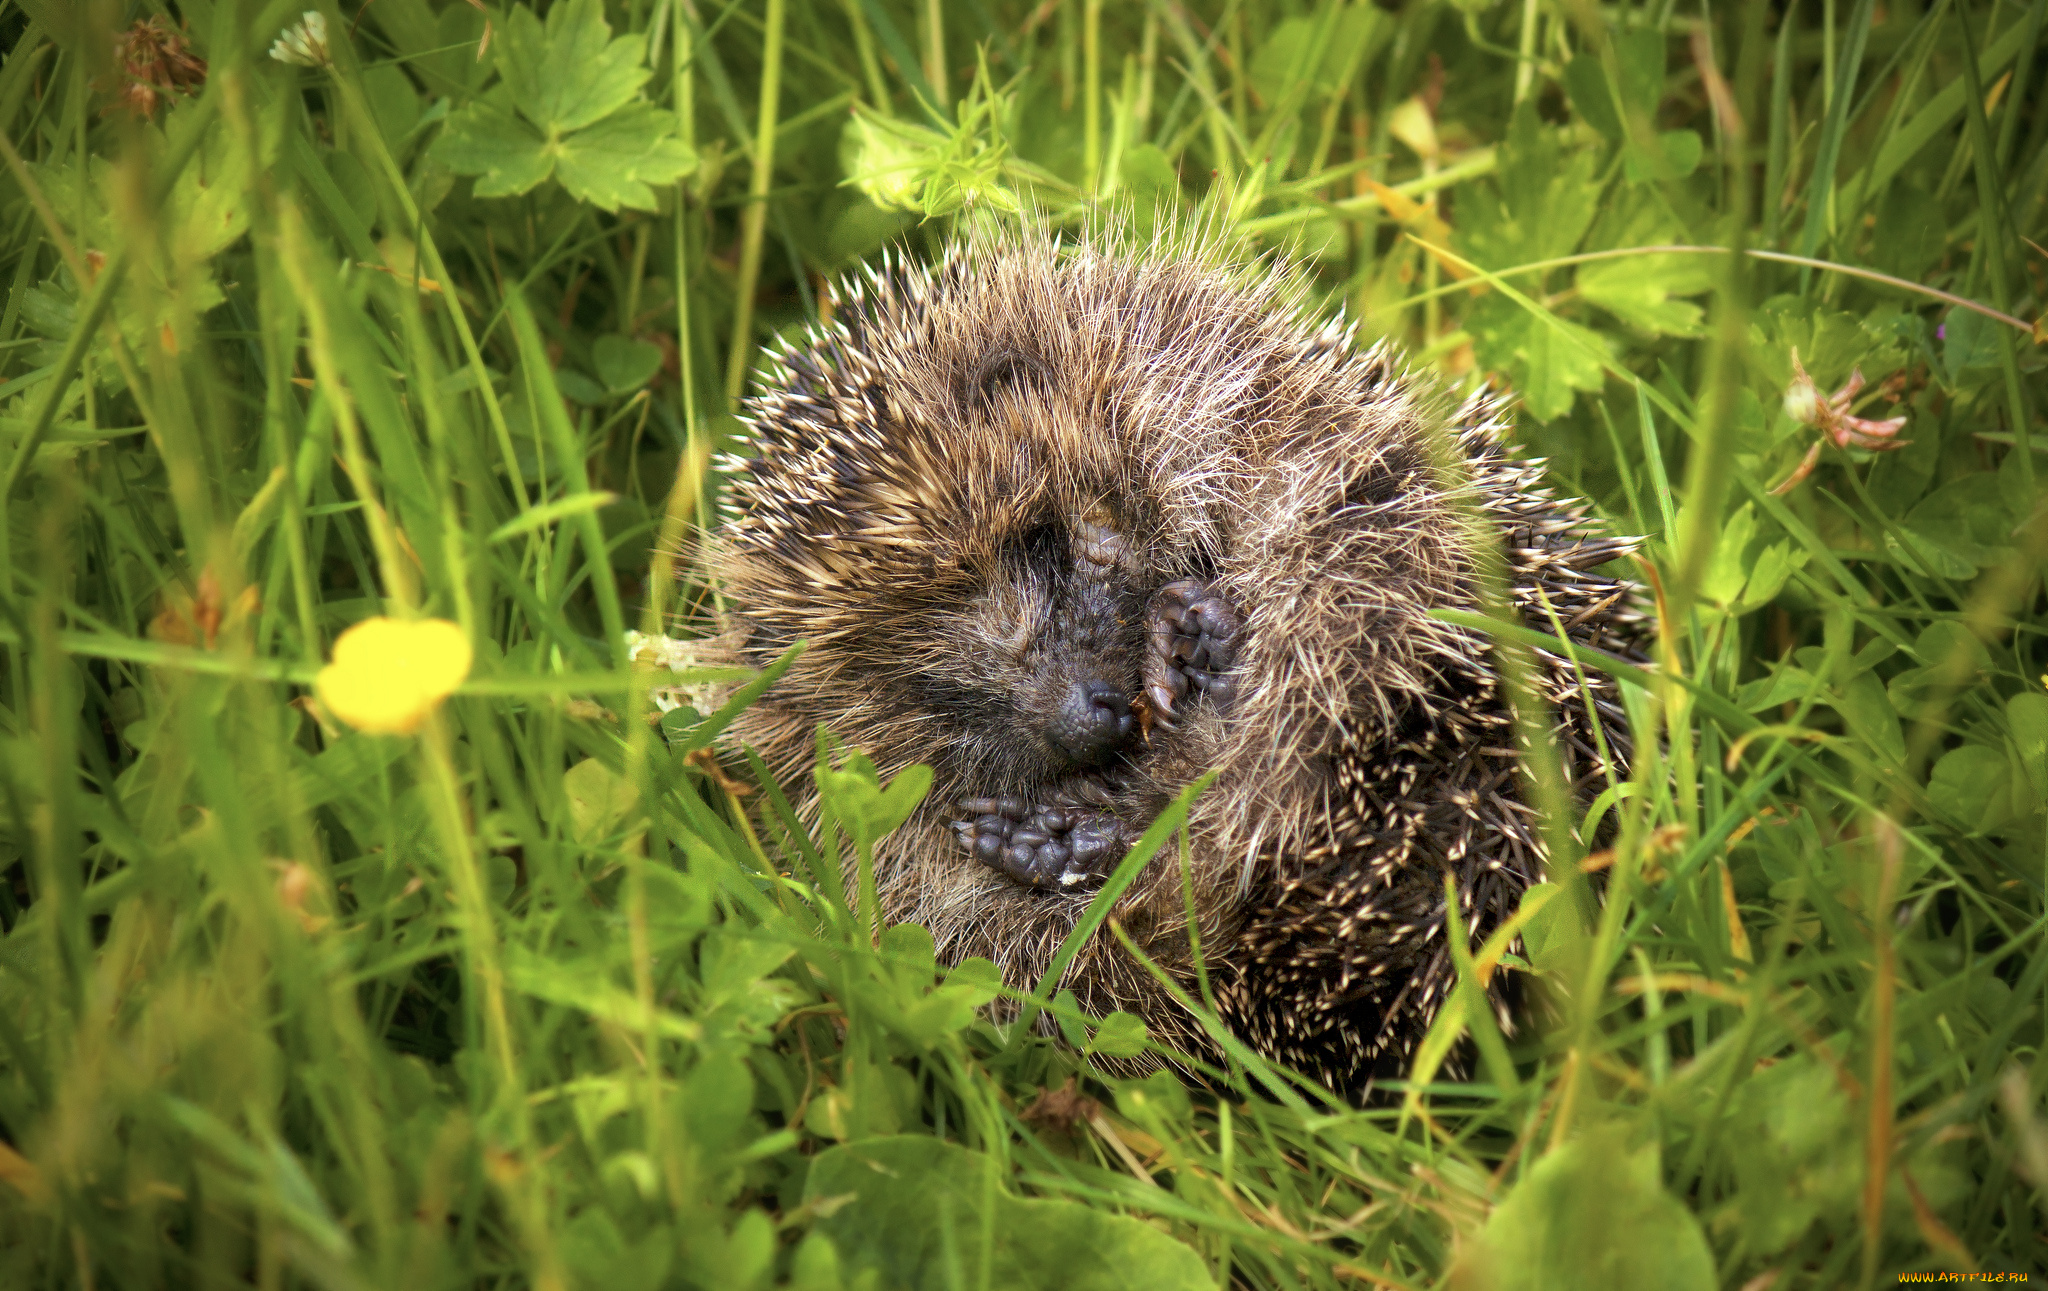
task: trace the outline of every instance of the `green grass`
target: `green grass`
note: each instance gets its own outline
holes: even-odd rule
[[[331,66],[286,66],[266,50],[313,0],[0,0],[0,276],[0,929],[0,1286],[877,1286],[929,1242],[929,1286],[1086,1285],[1086,1256],[1162,1285],[1872,1287],[1913,1269],[2044,1273],[2048,864],[2043,352],[2028,328],[2048,288],[2048,0],[1798,5],[1407,4],[610,0],[611,62],[590,8],[556,4],[552,24],[456,0],[323,7]],[[1202,1089],[1111,1072],[1143,1039],[1047,1000],[1071,1047],[989,1023],[985,974],[937,969],[919,929],[883,930],[837,868],[907,807],[843,753],[826,830],[808,836],[769,785],[740,798],[709,773],[716,719],[654,722],[620,633],[669,623],[715,594],[669,556],[712,517],[713,455],[743,434],[731,404],[762,344],[817,318],[824,278],[896,244],[914,257],[1018,208],[1058,226],[1206,219],[1251,249],[1291,247],[1333,309],[1460,385],[1498,378],[1521,393],[1518,440],[1643,545],[1662,611],[1655,669],[1630,679],[1640,763],[1595,809],[1619,823],[1601,897],[1532,909],[1526,946],[1549,1019],[1502,1046],[1479,1012],[1482,1084],[1416,1086],[1401,1105],[1351,1111],[1239,1054]],[[411,737],[346,734],[304,699],[341,629],[377,613],[454,619],[477,646],[472,678]],[[1824,397],[1862,369],[1862,418],[1906,417],[1897,452],[1824,450],[1810,479],[1774,496],[1818,434],[1785,410],[1795,354]],[[156,13],[208,64],[135,112],[173,65],[119,66],[112,35]],[[1092,1105],[1033,1107],[1071,1079]]]

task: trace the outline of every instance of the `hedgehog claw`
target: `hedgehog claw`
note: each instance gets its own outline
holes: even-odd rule
[[[1227,705],[1235,696],[1235,681],[1228,675],[1242,639],[1244,623],[1235,606],[1205,582],[1184,579],[1161,587],[1147,606],[1148,649],[1144,670],[1145,690],[1154,724],[1168,731],[1174,730],[1182,701],[1192,694],[1204,698],[1219,708]]]
[[[956,805],[969,819],[952,821],[957,840],[972,857],[1023,886],[1044,891],[1075,892],[1098,888],[1131,842],[1120,823],[1108,813],[1029,803],[1017,797],[964,799]]]

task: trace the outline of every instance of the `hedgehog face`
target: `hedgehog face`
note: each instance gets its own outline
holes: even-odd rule
[[[901,383],[866,396],[864,411],[887,431],[883,446],[832,435],[786,446],[768,440],[734,487],[741,514],[728,528],[721,564],[749,661],[764,664],[801,637],[812,647],[762,706],[802,730],[824,721],[867,750],[885,771],[920,762],[934,766],[934,799],[991,793],[1037,795],[1083,780],[1103,784],[1143,751],[1132,706],[1142,687],[1146,599],[1161,579],[1144,558],[1151,511],[1135,494],[1113,430],[1013,361],[991,373],[985,361],[952,379]],[[763,420],[770,434],[787,422]]]
[[[1116,530],[1108,507],[1098,504],[1071,514],[1033,517],[989,538],[964,564],[973,590],[922,625],[938,648],[929,653],[927,665],[905,681],[907,696],[956,730],[980,783],[1020,790],[1111,767],[1129,756],[1136,726],[1130,704],[1140,685],[1143,593],[1130,544]]]

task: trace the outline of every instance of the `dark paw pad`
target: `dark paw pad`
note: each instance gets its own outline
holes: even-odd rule
[[[1185,580],[1162,586],[1147,605],[1148,648],[1144,668],[1145,694],[1154,723],[1172,729],[1174,720],[1194,697],[1203,697],[1221,708],[1234,698],[1235,680],[1229,675],[1243,637],[1244,622],[1234,605],[1204,581]]]
[[[1023,886],[1049,891],[1068,892],[1085,891],[1100,885],[1130,845],[1121,825],[1107,813],[1080,808],[1049,806],[1013,797],[962,800],[957,806],[970,818],[952,822],[960,844],[978,860]]]

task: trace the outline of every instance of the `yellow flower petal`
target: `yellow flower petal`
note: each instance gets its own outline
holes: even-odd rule
[[[342,634],[335,643],[333,663],[319,673],[314,686],[321,701],[337,718],[360,730],[375,733],[408,733],[417,728],[428,712],[458,686],[467,674],[473,660],[471,644],[458,625],[444,620],[402,621],[381,617],[364,620]]]

